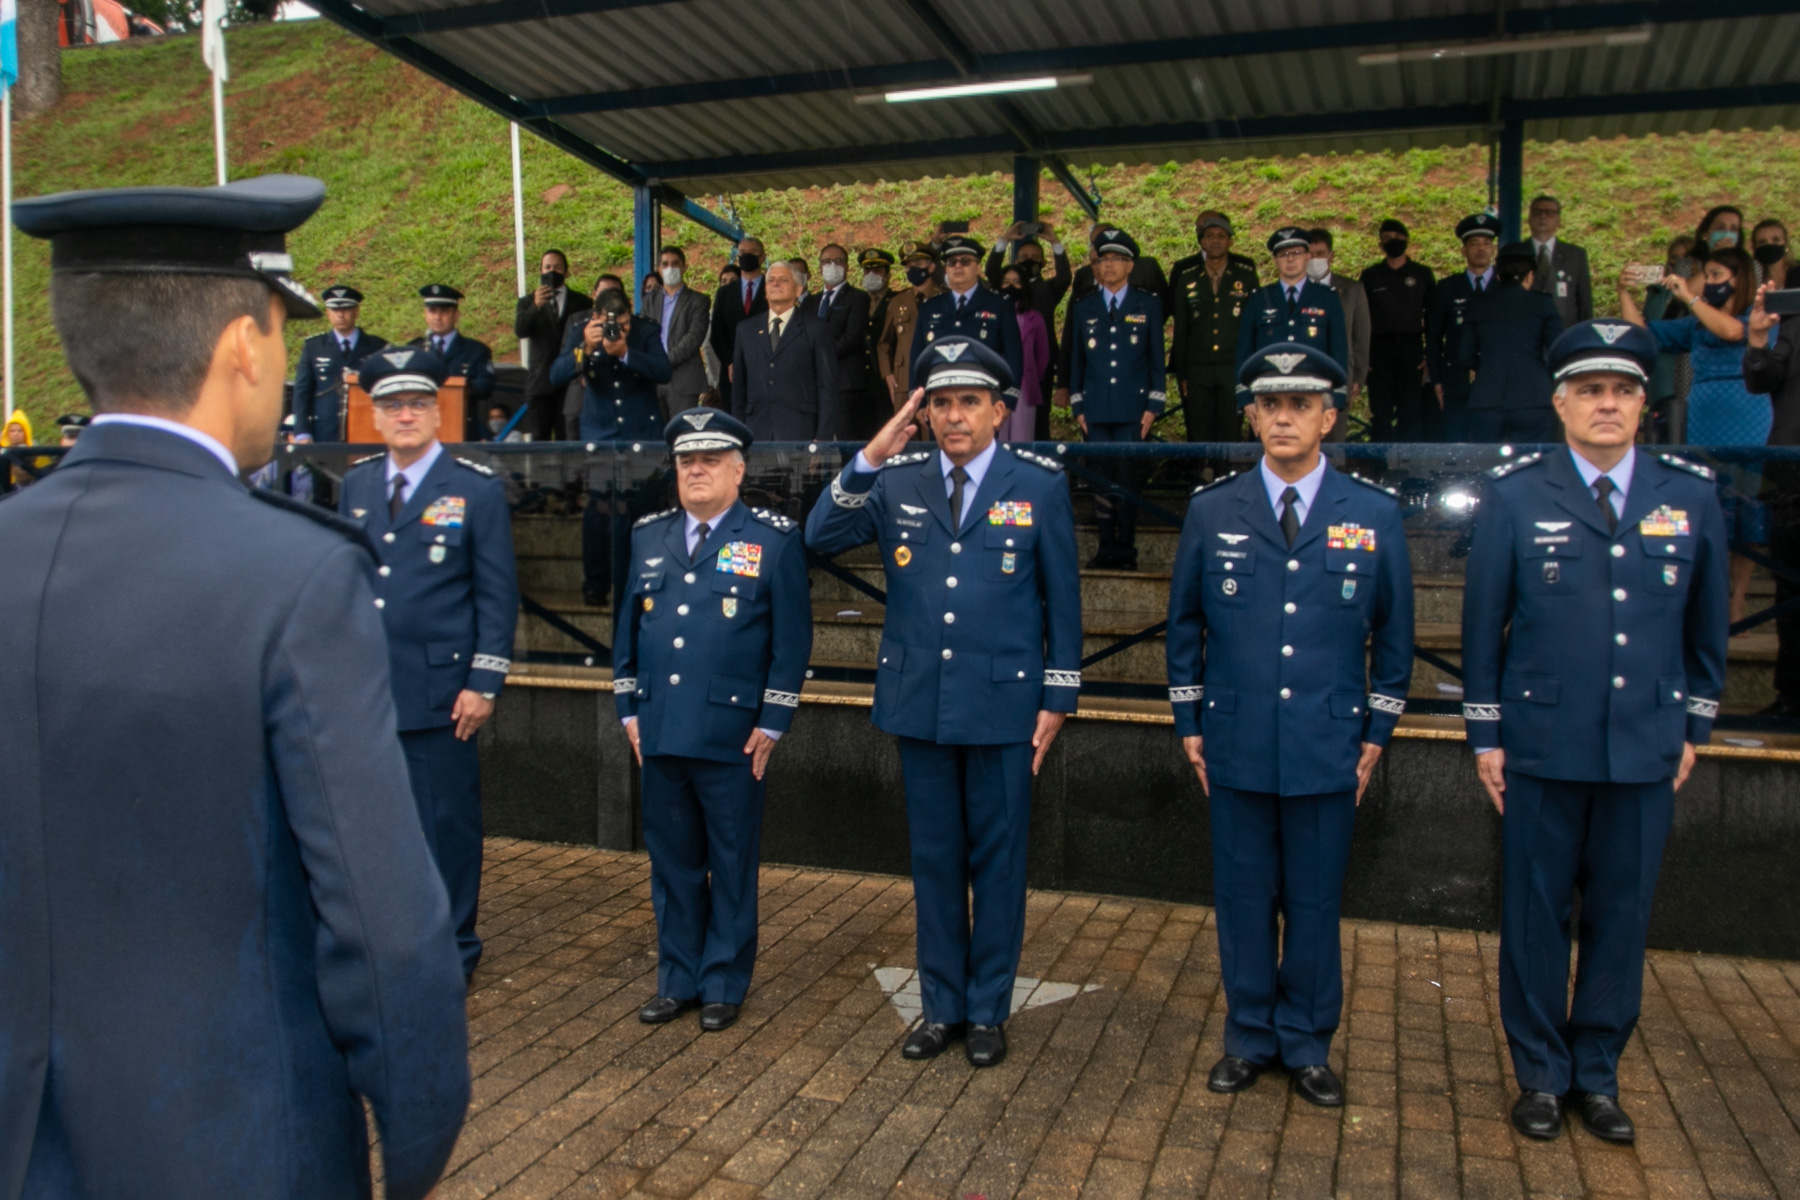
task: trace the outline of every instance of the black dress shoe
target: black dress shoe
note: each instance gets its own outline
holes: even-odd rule
[[[965,1055],[970,1064],[977,1068],[991,1067],[1000,1064],[1006,1058],[1007,1044],[1002,1026],[971,1025],[968,1030],[965,1043]]]
[[[1540,1140],[1553,1140],[1561,1134],[1563,1123],[1563,1102],[1561,1097],[1547,1092],[1526,1090],[1512,1108],[1511,1118],[1514,1127],[1525,1136]]]
[[[913,1031],[906,1039],[902,1049],[903,1056],[909,1059],[922,1060],[935,1058],[945,1050],[954,1036],[961,1029],[960,1025],[926,1022]]]
[[[1208,1079],[1209,1090],[1221,1093],[1234,1093],[1242,1091],[1252,1086],[1263,1071],[1263,1067],[1235,1055],[1225,1054],[1211,1069]]]
[[[659,995],[641,1008],[638,1015],[641,1022],[648,1024],[662,1024],[673,1020],[684,1013],[700,1006],[698,998],[678,999]]]
[[[1290,1073],[1294,1088],[1301,1098],[1317,1107],[1341,1107],[1344,1103],[1344,1094],[1341,1082],[1329,1066],[1321,1064],[1292,1069]]]
[[[1576,1108],[1584,1125],[1590,1133],[1603,1140],[1621,1144],[1632,1144],[1635,1139],[1635,1128],[1629,1116],[1623,1111],[1615,1097],[1599,1093],[1572,1091],[1568,1098],[1570,1105]]]
[[[738,1004],[717,1002],[705,1004],[701,1009],[700,1018],[701,1028],[706,1031],[719,1031],[730,1027],[738,1019],[740,1008]]]

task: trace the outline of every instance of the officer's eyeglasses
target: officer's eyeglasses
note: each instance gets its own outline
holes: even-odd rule
[[[436,407],[437,401],[434,397],[416,396],[402,399],[383,399],[374,402],[376,407],[389,416],[396,415],[404,409],[422,413]]]

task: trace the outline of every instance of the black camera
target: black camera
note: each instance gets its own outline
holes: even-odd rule
[[[628,309],[625,301],[614,290],[603,294],[596,304],[596,318],[601,321],[601,334],[604,341],[613,342],[621,340],[625,336],[618,317]]]

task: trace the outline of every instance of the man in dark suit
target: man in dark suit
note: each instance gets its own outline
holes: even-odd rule
[[[661,415],[665,422],[676,414],[696,406],[709,387],[701,349],[708,337],[711,306],[707,297],[685,285],[686,258],[680,246],[663,247],[659,256],[660,295],[650,302],[660,326],[661,347],[670,364],[671,375],[668,382],[657,389]]]
[[[546,250],[541,259],[539,286],[529,295],[519,298],[513,330],[527,349],[529,364],[526,392],[528,409],[523,431],[537,441],[563,440],[571,434],[565,427],[563,408],[564,390],[549,381],[550,366],[560,352],[569,323],[592,305],[591,297],[565,286],[570,267],[562,250]]]
[[[459,305],[464,293],[445,284],[430,284],[418,289],[424,304],[427,333],[407,343],[415,347],[428,347],[443,361],[448,378],[463,377],[466,381],[464,400],[464,425],[460,440],[484,441],[486,401],[494,394],[497,382],[490,348],[481,341],[463,336],[458,330]],[[454,439],[457,432],[449,431]]]
[[[1443,440],[1453,443],[1469,441],[1469,371],[1458,362],[1462,330],[1473,300],[1493,286],[1499,220],[1483,212],[1465,217],[1455,228],[1467,269],[1439,280],[1433,292],[1426,333],[1426,369],[1442,415]]]
[[[332,329],[305,339],[294,376],[292,403],[296,442],[339,442],[345,435],[345,401],[344,372],[356,369],[365,358],[388,345],[387,340],[359,329],[358,320],[363,294],[347,285],[335,285],[322,292],[323,304]]]
[[[1483,443],[1517,442],[1527,444],[1546,443],[1557,439],[1556,416],[1552,401],[1553,384],[1547,364],[1549,351],[1564,329],[1551,298],[1530,287],[1533,271],[1533,254],[1529,244],[1517,243],[1500,250],[1494,287],[1476,299],[1461,330],[1457,357],[1460,370],[1474,373],[1468,400],[1469,441]]]
[[[712,306],[710,344],[722,371],[718,386],[720,407],[734,411],[733,386],[729,368],[734,359],[737,329],[740,324],[766,311],[769,303],[764,288],[764,247],[759,238],[747,237],[739,241],[736,262],[740,272],[739,281],[721,287],[715,295]]]
[[[7,568],[0,575],[0,716],[9,734],[0,789],[0,1197],[182,1197],[186,1200],[370,1196],[371,1168],[365,1101],[379,1125],[387,1197],[418,1200],[430,1191],[455,1143],[469,1098],[465,998],[445,895],[420,829],[398,740],[371,550],[358,529],[322,508],[242,485],[239,473],[268,461],[281,417],[285,320],[320,315],[291,269],[284,237],[324,201],[319,181],[278,175],[214,188],[142,187],[19,200],[12,212],[21,231],[52,240],[52,305],[68,361],[98,416],[54,473],[0,504]]]
[[[731,414],[749,427],[757,441],[823,441],[838,438],[842,420],[837,379],[837,356],[827,323],[800,311],[797,301],[798,286],[789,263],[776,263],[765,273],[768,309],[763,313],[738,325],[732,362]]]
[[[1567,328],[1594,317],[1592,287],[1588,258],[1584,248],[1557,238],[1561,216],[1560,200],[1548,195],[1539,195],[1532,200],[1528,209],[1528,222],[1534,267],[1532,291],[1552,297],[1563,328]]]
[[[849,258],[844,247],[833,243],[820,250],[821,291],[805,298],[799,306],[803,313],[826,321],[835,350],[839,406],[845,428],[837,431],[838,436],[863,440],[872,435],[891,418],[891,408],[884,403],[874,407],[867,402],[869,376],[868,353],[868,331],[871,302],[868,294],[846,283]]]

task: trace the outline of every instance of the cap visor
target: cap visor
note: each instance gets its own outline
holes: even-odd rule
[[[1338,386],[1323,377],[1274,375],[1257,377],[1249,387],[1250,394],[1320,393],[1329,392]]]
[[[438,391],[438,383],[425,374],[399,373],[387,376],[376,383],[370,392],[371,398],[379,398],[391,395],[424,393],[435,396]]]
[[[1649,377],[1640,364],[1633,359],[1613,356],[1593,356],[1578,359],[1565,365],[1553,375],[1553,380],[1559,382],[1578,375],[1598,373],[1616,373],[1625,375],[1646,383]]]
[[[692,433],[676,437],[671,449],[673,454],[678,454],[739,450],[744,450],[742,442],[733,436],[717,433]]]
[[[936,372],[930,375],[925,385],[927,391],[956,387],[1001,388],[1000,381],[990,374],[972,369],[955,369]]]

